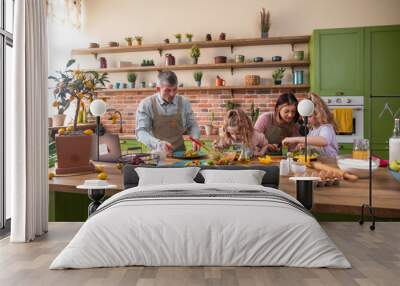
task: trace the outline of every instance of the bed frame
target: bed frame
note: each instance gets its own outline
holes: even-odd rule
[[[279,188],[279,166],[270,166],[256,165],[252,166],[238,165],[234,165],[232,166],[203,166],[199,167],[203,170],[206,169],[232,170],[250,170],[248,169],[262,170],[266,172],[262,180],[262,185],[266,187]],[[124,189],[135,187],[138,186],[139,178],[135,170],[137,166],[129,165],[125,165],[123,169],[123,179]],[[198,173],[194,180],[198,183],[204,183],[204,179],[202,175]],[[151,166],[145,166],[151,168],[174,168],[174,166],[159,166],[155,167]],[[180,166],[175,168],[181,168]]]

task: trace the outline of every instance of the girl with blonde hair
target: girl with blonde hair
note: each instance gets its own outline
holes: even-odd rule
[[[268,146],[268,142],[263,134],[255,130],[252,125],[251,121],[244,111],[240,109],[232,109],[227,112],[225,116],[222,128],[222,132],[218,141],[214,143],[214,147],[219,148],[226,148],[231,146],[235,144],[240,144],[246,146],[250,151],[251,155],[257,156],[264,155],[266,151]]]
[[[334,157],[338,154],[338,144],[336,139],[335,126],[333,116],[325,103],[317,94],[313,93],[309,93],[306,98],[310,100],[314,103],[314,111],[313,115],[309,117],[309,123],[312,127],[307,137],[308,144],[318,149],[322,155]],[[303,147],[305,141],[304,137],[286,137],[282,142],[282,144],[289,145],[295,145],[299,148]]]

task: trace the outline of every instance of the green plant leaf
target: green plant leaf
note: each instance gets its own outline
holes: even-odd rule
[[[67,62],[66,67],[67,68],[69,67],[76,62],[76,60],[75,59],[71,59]]]

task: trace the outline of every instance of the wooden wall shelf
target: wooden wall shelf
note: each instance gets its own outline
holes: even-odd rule
[[[142,66],[137,66],[118,68],[111,68],[89,69],[83,69],[86,71],[92,70],[92,71],[112,73],[137,72],[163,71],[168,70],[200,70],[223,69],[235,69],[256,68],[279,67],[291,67],[310,66],[309,60],[297,61],[287,60],[289,61],[268,61],[260,62],[238,63],[209,64],[196,64],[176,65]]]
[[[143,52],[144,51],[159,51],[161,55],[163,50],[167,50],[190,49],[194,44],[201,48],[230,47],[232,52],[234,47],[247,46],[272,45],[290,44],[292,47],[296,44],[304,43],[308,43],[310,39],[310,36],[290,36],[288,37],[272,37],[264,39],[260,38],[234,39],[207,41],[199,41],[176,43],[171,43],[167,44],[163,43],[145,44],[138,46],[129,46],[109,47],[91,48],[73,49],[71,52],[72,55],[81,55],[117,53]]]
[[[230,91],[243,90],[247,89],[250,90],[271,89],[278,90],[307,90],[311,87],[308,85],[295,85],[290,84],[286,85],[269,85],[247,86],[226,86],[218,87],[214,86],[210,87],[179,87],[177,92],[194,91],[222,91],[226,90]],[[148,92],[150,91],[155,92],[157,88],[124,88],[120,89],[99,89],[95,91],[100,94],[103,93],[116,93],[139,92]]]

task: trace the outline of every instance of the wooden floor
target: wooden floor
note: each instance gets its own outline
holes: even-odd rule
[[[0,286],[36,285],[68,286],[83,285],[131,285],[142,286],[165,285],[169,286],[190,285],[225,285],[230,286],[241,285],[246,286],[277,285],[369,285],[400,285],[400,223],[378,223],[376,231],[369,231],[368,224],[361,226],[356,223],[331,222],[321,224],[332,239],[344,253],[354,267],[348,270],[332,269],[311,269],[280,267],[132,267],[77,270],[48,270],[49,264],[79,229],[82,223],[50,223],[49,233],[43,237],[29,244],[10,244],[7,238],[0,241]]]

